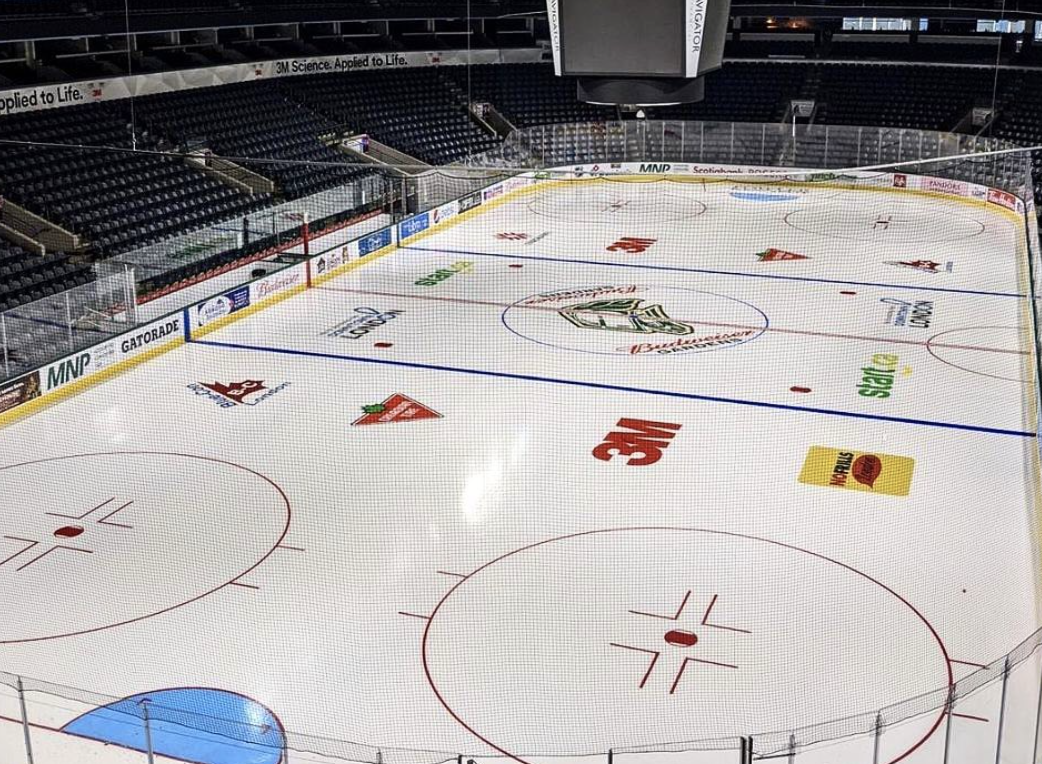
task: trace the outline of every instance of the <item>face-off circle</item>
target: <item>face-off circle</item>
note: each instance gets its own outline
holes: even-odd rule
[[[987,227],[975,218],[933,206],[923,206],[920,200],[898,198],[887,195],[861,195],[855,208],[849,209],[840,205],[799,209],[786,215],[784,219],[788,226],[800,231],[835,239],[872,242],[892,240],[897,244],[954,242],[983,234]]]
[[[265,476],[237,464],[209,458],[169,453],[119,452],[67,456],[0,467],[0,594],[0,612],[18,614],[17,618],[0,619],[0,644],[42,640],[90,632],[143,619],[190,603],[236,581],[264,561],[284,538],[290,521],[290,507],[282,489]]]
[[[504,555],[471,573],[446,593],[429,618],[423,640],[423,660],[429,682],[447,711],[474,735],[498,751],[524,762],[525,755],[577,754],[688,739],[708,739],[795,728],[822,721],[865,714],[869,724],[876,709],[951,685],[953,677],[946,649],[931,624],[902,596],[860,571],[819,554],[774,541],[718,531],[680,528],[633,528],[586,532],[535,543]],[[891,761],[895,763],[924,742],[943,720],[943,708],[932,713],[928,733]]]
[[[578,352],[639,357],[676,356],[731,348],[758,339],[770,325],[766,315],[753,305],[724,295],[676,287],[642,284],[611,284],[568,288],[527,296],[507,307],[501,317],[503,324],[518,336],[545,346]]]
[[[602,183],[544,190],[529,200],[527,207],[531,213],[544,218],[568,222],[590,224],[616,224],[628,222],[641,225],[661,224],[696,218],[707,211],[706,205],[694,197],[696,193],[701,194],[701,189],[678,187],[669,191],[649,194],[645,183],[613,182],[607,181]]]
[[[985,377],[1021,383],[1030,383],[1032,378],[1030,346],[1032,342],[1029,329],[1012,326],[979,326],[953,329],[936,334],[928,339],[926,346],[931,356],[947,365],[960,370]]]

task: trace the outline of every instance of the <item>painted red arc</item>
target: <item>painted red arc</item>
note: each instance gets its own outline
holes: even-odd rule
[[[0,472],[25,466],[93,457],[144,456],[170,456],[187,459],[192,459],[227,466],[255,476],[271,486],[277,492],[285,511],[285,522],[270,549],[258,558],[252,566],[236,575],[234,579],[225,582],[187,600],[151,613],[131,618],[115,623],[59,634],[0,641],[0,645],[47,641],[102,631],[135,623],[185,607],[231,585],[263,564],[282,544],[289,532],[292,519],[292,507],[287,495],[280,485],[262,473],[231,461],[199,455],[156,451],[115,451],[111,452],[91,452],[39,459],[0,466]],[[99,524],[120,526],[119,524],[105,521],[115,515],[115,510],[98,520]],[[57,544],[53,549],[58,549],[90,553],[89,551]],[[5,536],[4,537],[36,546],[36,541]],[[26,547],[0,563],[11,561],[31,547]],[[37,561],[51,550],[24,564],[20,568]],[[90,510],[87,514],[101,508],[104,504]],[[128,505],[122,505],[117,511]]]
[[[943,688],[949,694],[954,686],[954,674],[948,650],[936,629],[914,605],[887,585],[858,569],[822,554],[781,542],[766,538],[720,530],[671,526],[637,526],[612,528],[580,532],[542,540],[508,552],[480,566],[446,592],[427,618],[422,640],[421,658],[427,682],[446,712],[477,739],[500,753],[522,764],[531,764],[522,754],[510,751],[468,724],[452,706],[442,693],[432,673],[430,646],[432,627],[446,602],[462,587],[474,581],[483,571],[511,557],[552,543],[610,533],[642,531],[667,531],[689,533],[701,533],[756,541],[808,555],[837,566],[875,585],[896,599],[920,621],[932,637],[944,662],[946,682]],[[905,760],[924,745],[940,728],[948,712],[946,706],[941,706],[936,717],[924,734],[900,754],[884,763],[895,764]],[[640,686],[643,687],[655,666],[661,652],[612,643],[613,647],[649,654],[652,658]],[[707,664],[728,669],[737,669],[732,665],[702,660],[689,657],[683,663],[670,691],[674,691],[690,662]],[[703,617],[703,625],[747,633],[742,630],[707,622],[717,599],[715,595]],[[688,602],[686,597],[676,616],[651,616],[675,621]]]

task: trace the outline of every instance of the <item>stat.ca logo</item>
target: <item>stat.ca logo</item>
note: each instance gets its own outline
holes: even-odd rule
[[[187,385],[187,389],[195,395],[207,399],[219,408],[231,409],[243,406],[252,407],[266,402],[289,386],[291,382],[283,382],[269,386],[263,380],[247,379],[240,382],[223,383],[219,381],[211,382],[194,382]]]

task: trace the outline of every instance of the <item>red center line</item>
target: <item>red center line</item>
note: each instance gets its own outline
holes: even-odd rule
[[[784,334],[871,342],[876,343],[974,351],[1025,356],[1030,355],[1030,351],[979,346],[871,336],[784,328],[772,326],[767,327],[683,319],[673,319],[689,324],[718,328],[769,332]],[[320,286],[320,290],[362,295],[422,300],[502,308],[515,308],[553,312],[557,312],[557,308],[540,305],[527,305],[494,301],[423,294],[408,294],[404,293]]]

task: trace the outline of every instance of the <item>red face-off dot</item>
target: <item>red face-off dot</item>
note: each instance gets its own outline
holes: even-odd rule
[[[690,647],[696,644],[698,640],[697,634],[684,630],[671,630],[665,634],[664,639],[668,644],[679,647]]]
[[[845,290],[847,291],[841,291],[840,294],[845,295],[854,295],[858,294],[854,291]]]
[[[53,531],[53,536],[61,538],[73,538],[78,536],[84,532],[84,528],[77,526],[65,526]]]
[[[515,263],[513,264],[509,264],[509,266],[507,267],[518,269],[524,267],[522,266],[524,265]]]
[[[393,343],[387,342],[376,342],[373,347],[380,348],[388,348],[393,346]]]
[[[799,393],[808,393],[812,392],[811,388],[800,386],[794,386],[790,388],[790,392]]]

